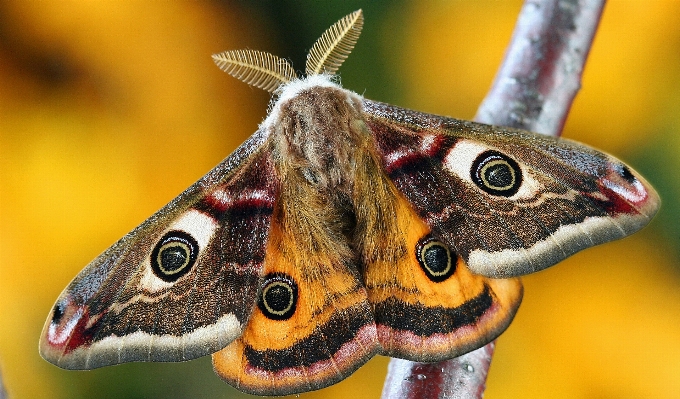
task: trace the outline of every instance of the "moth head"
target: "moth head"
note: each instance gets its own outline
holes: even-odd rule
[[[246,83],[273,93],[279,92],[280,88],[297,78],[297,74],[289,61],[266,52],[251,50],[235,50],[212,55],[213,59],[219,68]],[[339,68],[350,53],[359,38],[363,24],[363,17],[362,10],[358,10],[341,19],[325,31],[322,35],[314,44],[308,54],[306,65],[306,75],[309,77],[322,74],[333,75]]]

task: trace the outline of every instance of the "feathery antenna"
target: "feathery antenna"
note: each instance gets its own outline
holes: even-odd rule
[[[240,80],[248,84],[274,93],[278,88],[296,78],[297,76],[291,64],[286,60],[266,52],[251,50],[235,50],[212,55],[213,59],[219,68]],[[324,32],[320,38],[315,42],[307,57],[306,68],[307,76],[315,75],[323,73],[334,74],[351,52],[359,37],[363,24],[363,17],[362,10],[358,10],[341,19]]]
[[[266,52],[251,50],[235,50],[213,55],[213,59],[219,68],[240,80],[248,84],[268,91],[273,92],[281,85],[287,83],[296,78],[296,74],[291,64],[286,60]]]
[[[308,55],[306,65],[306,72],[308,76],[323,73],[334,74],[351,52],[359,37],[363,26],[363,17],[362,10],[358,10],[341,19],[324,32],[320,38],[314,44]]]

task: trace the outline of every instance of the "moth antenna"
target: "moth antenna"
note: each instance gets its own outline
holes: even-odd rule
[[[265,90],[269,92],[273,92],[282,85],[287,83],[296,78],[297,76],[291,64],[286,60],[266,52],[251,50],[235,50],[212,55],[213,60],[219,68],[240,80],[248,84]]]
[[[362,10],[360,9],[343,18],[334,24],[324,32],[320,38],[315,42],[308,55],[306,65],[306,74],[309,76],[324,73],[334,74],[351,52],[359,37],[363,26],[363,17]]]

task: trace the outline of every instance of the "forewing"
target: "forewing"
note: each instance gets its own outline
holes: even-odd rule
[[[69,285],[58,299],[44,327],[40,344],[40,353],[46,359],[62,368],[85,369],[132,361],[182,361],[210,354],[222,348],[239,336],[254,306],[263,263],[271,216],[278,189],[278,177],[269,153],[266,149],[267,136],[259,130],[232,154],[200,180],[90,263]]]
[[[456,250],[474,273],[495,277],[517,276],[546,268],[582,249],[629,235],[646,225],[658,209],[659,197],[640,175],[613,157],[576,143],[519,130],[496,127],[415,112],[384,104],[364,100],[366,122],[373,136],[385,172],[435,234]]]

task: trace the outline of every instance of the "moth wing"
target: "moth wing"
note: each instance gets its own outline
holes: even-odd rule
[[[645,226],[657,211],[659,204],[658,196],[645,180],[630,168],[611,156],[573,142],[515,129],[503,128],[420,113],[380,103],[364,100],[365,121],[372,134],[384,171],[434,233],[461,256],[472,272],[493,277],[510,277],[529,273],[546,268],[582,249],[629,235]]]
[[[351,374],[380,350],[377,338],[372,311],[358,273],[346,260],[333,251],[308,252],[300,242],[310,239],[299,234],[290,234],[285,217],[281,221],[275,216],[271,226],[264,267],[265,276],[261,284],[258,303],[242,335],[228,346],[212,355],[214,371],[232,386],[244,392],[257,395],[284,395],[320,389],[340,381]]]
[[[374,312],[379,340],[383,349],[381,354],[421,362],[436,362],[456,357],[487,344],[501,334],[510,324],[521,302],[522,296],[522,286],[519,278],[505,279],[493,279],[471,273],[462,259],[453,250],[432,234],[431,229],[422,221],[402,195],[397,195],[394,217],[397,221],[397,234],[389,239],[403,241],[406,250],[395,260],[379,259],[366,265],[364,279]]]
[[[278,177],[265,145],[267,138],[264,132],[258,131],[219,165],[163,208],[91,262],[62,292],[45,324],[40,341],[40,353],[47,360],[61,367],[71,369],[86,369],[132,361],[182,361],[210,354],[222,348],[239,336],[254,306],[273,206],[278,190]]]

